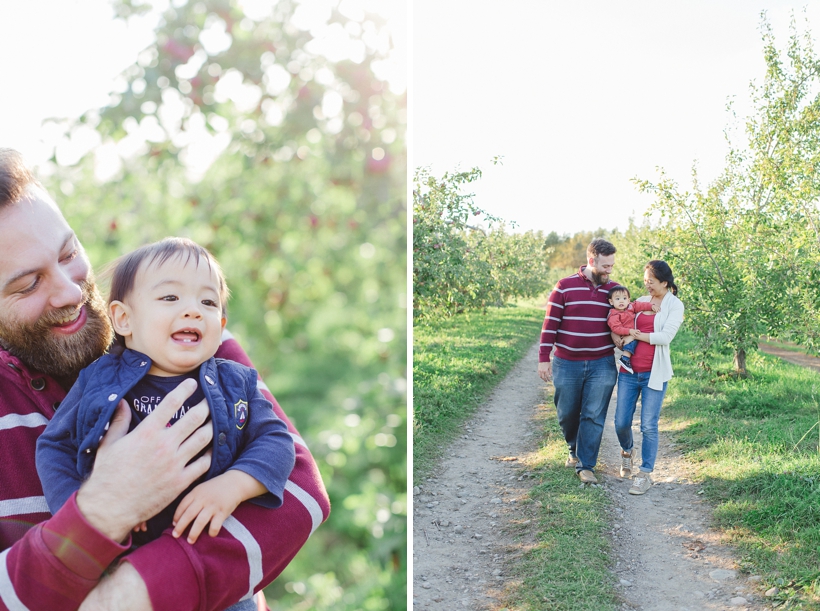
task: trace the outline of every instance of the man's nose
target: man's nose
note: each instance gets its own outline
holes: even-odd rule
[[[61,272],[57,275],[55,287],[50,300],[50,305],[56,309],[71,306],[80,306],[83,302],[83,292],[78,282],[66,274]]]

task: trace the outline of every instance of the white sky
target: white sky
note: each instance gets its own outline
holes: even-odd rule
[[[105,105],[115,77],[135,60],[138,53],[153,40],[151,25],[145,21],[133,23],[131,28],[112,20],[113,13],[107,0],[29,0],[25,2],[0,2],[0,55],[3,59],[0,81],[3,102],[0,117],[0,146],[18,149],[32,162],[39,162],[45,152],[39,140],[42,120],[53,117],[78,117],[88,110]]]
[[[0,146],[20,150],[31,164],[38,165],[50,157],[62,133],[42,129],[43,121],[50,118],[76,118],[88,110],[105,106],[117,76],[135,61],[139,52],[152,43],[156,16],[131,18],[128,23],[114,19],[109,0],[26,0],[0,2],[0,110]],[[394,46],[390,60],[379,67],[395,91],[402,91],[406,88],[407,34],[406,24],[407,8],[406,0],[299,0],[301,12],[299,26],[321,35],[319,23],[329,16],[329,7],[338,5],[340,11],[356,19],[362,8],[387,16]],[[248,15],[264,15],[277,0],[238,0]],[[346,49],[338,37],[324,49],[344,56]],[[178,5],[186,0],[154,0],[154,6]]]
[[[485,175],[471,186],[478,206],[518,225],[516,231],[536,229],[566,233],[602,228],[626,228],[630,215],[640,221],[652,198],[638,193],[629,178],[656,179],[659,165],[684,188],[689,187],[692,162],[697,160],[702,185],[719,174],[727,148],[722,132],[730,119],[724,108],[732,95],[740,115],[748,111],[749,80],[762,80],[764,71],[759,13],[766,8],[779,47],[787,42],[790,12],[793,8],[802,32],[804,3],[768,0],[691,0],[684,2],[590,0],[574,2],[551,0],[512,0],[502,3],[455,0],[412,0],[411,161],[413,167],[430,166],[434,173],[480,165]],[[815,38],[820,31],[820,4],[810,2],[807,12]],[[493,166],[490,161],[496,154],[504,157],[503,166]]]

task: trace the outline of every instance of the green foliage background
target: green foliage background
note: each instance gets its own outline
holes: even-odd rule
[[[426,166],[415,170],[413,191],[413,318],[446,316],[469,310],[503,305],[508,299],[536,297],[549,287],[545,239],[541,232],[509,233],[502,220],[487,213],[473,203],[473,194],[463,192],[464,187],[479,179],[483,173],[477,166],[467,171],[446,172],[441,178],[434,177]],[[502,163],[497,156],[492,163]]]
[[[361,43],[362,61],[331,61],[312,48],[313,34],[293,25],[298,3],[280,0],[267,17],[249,19],[232,0],[177,2],[163,14],[156,31],[156,40],[124,75],[122,90],[112,94],[110,106],[87,112],[66,137],[93,129],[103,146],[71,166],[52,164],[43,178],[85,246],[95,268],[144,243],[170,235],[188,236],[211,250],[224,268],[232,294],[228,309],[228,327],[247,350],[272,391],[306,441],[318,463],[333,504],[330,517],[266,594],[271,609],[404,609],[406,605],[406,214],[405,99],[374,74],[373,65],[385,56],[384,48],[364,42],[385,36],[384,20],[371,14],[354,20],[333,9],[326,23]],[[186,161],[200,152],[190,136],[200,126],[228,145],[203,175],[193,175]],[[203,32],[216,27],[229,35],[229,48],[210,54],[203,49]],[[113,175],[101,180],[98,162],[100,151],[117,149],[121,166]],[[148,4],[119,0],[114,4],[121,18],[151,9]],[[225,79],[240,80],[246,100],[219,91],[218,82]]]
[[[750,83],[751,112],[739,126],[729,124],[729,147],[723,173],[707,186],[699,184],[695,170],[691,188],[684,190],[662,172],[656,181],[635,180],[638,187],[656,198],[650,213],[654,224],[647,226],[641,240],[644,248],[667,260],[680,278],[689,326],[699,335],[704,354],[711,349],[732,351],[736,373],[746,376],[746,354],[754,351],[761,334],[794,340],[814,350],[820,346],[817,323],[819,298],[817,278],[820,259],[820,227],[817,201],[820,190],[816,172],[820,158],[820,64],[807,20],[801,28],[793,17],[788,41],[778,43],[764,14],[760,22],[766,71],[762,81]]]

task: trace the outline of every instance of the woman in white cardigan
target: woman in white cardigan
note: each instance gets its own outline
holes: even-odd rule
[[[683,321],[684,313],[683,303],[676,297],[677,289],[671,269],[665,261],[652,260],[645,267],[644,282],[648,295],[637,299],[660,306],[659,313],[639,312],[636,316],[632,339],[638,339],[638,344],[631,360],[633,373],[628,373],[623,367],[619,370],[616,411],[614,419],[616,431],[621,448],[621,477],[632,476],[632,463],[635,453],[632,431],[632,423],[638,400],[641,396],[641,465],[632,482],[629,494],[644,494],[652,485],[651,473],[654,469],[658,446],[658,421],[668,382],[673,375],[670,353],[670,345]]]

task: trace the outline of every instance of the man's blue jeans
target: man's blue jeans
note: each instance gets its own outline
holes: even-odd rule
[[[638,398],[641,397],[641,424],[640,429],[642,434],[641,455],[642,460],[640,470],[646,472],[653,472],[658,448],[658,423],[662,404],[667,387],[666,381],[661,391],[651,389],[647,386],[651,372],[645,372],[630,374],[621,371],[618,376],[618,387],[616,409],[614,420],[617,435],[623,452],[630,452],[634,444],[632,432],[632,423],[637,404]]]
[[[617,373],[613,356],[609,356],[598,359],[575,361],[552,357],[552,369],[555,391],[554,400],[560,425],[571,454],[579,459],[576,470],[586,469],[593,470],[596,464],[609,402],[616,381]]]

